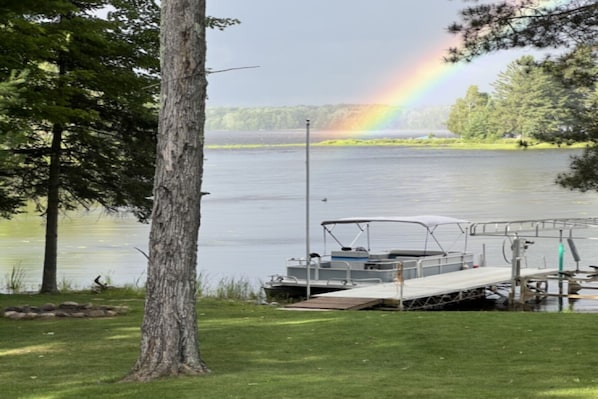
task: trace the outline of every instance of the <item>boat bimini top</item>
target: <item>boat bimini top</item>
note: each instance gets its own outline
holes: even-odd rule
[[[468,221],[445,216],[429,215],[421,215],[417,216],[397,217],[364,217],[342,218],[320,222],[322,226],[341,224],[362,223],[381,222],[412,223],[419,224],[429,229],[434,229],[437,225],[453,224],[462,225],[471,223]]]
[[[443,225],[456,225],[461,234],[465,236],[465,240],[467,240],[467,233],[470,223],[466,220],[443,216],[433,215],[420,215],[418,216],[387,216],[342,218],[330,220],[326,220],[320,223],[324,230],[324,240],[327,234],[334,239],[341,247],[353,247],[361,235],[365,232],[367,235],[367,250],[370,250],[369,227],[371,223],[403,223],[421,225],[426,231],[426,246],[427,248],[428,237],[432,237],[434,241],[443,252],[447,253],[437,239],[434,234],[437,227]],[[336,225],[341,225],[343,224],[352,224],[357,226],[358,230],[357,234],[349,245],[343,245],[333,232]]]

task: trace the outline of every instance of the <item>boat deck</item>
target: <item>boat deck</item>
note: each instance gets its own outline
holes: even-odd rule
[[[299,303],[293,305],[294,308],[314,308],[321,304],[321,309],[351,309],[351,307],[334,307],[335,302],[343,304],[342,298],[352,298],[364,303],[382,303],[394,306],[402,306],[406,309],[423,309],[455,302],[482,297],[486,296],[486,288],[511,282],[511,268],[505,267],[480,267],[421,278],[405,280],[403,286],[398,282],[377,284],[371,286],[332,292],[318,295],[313,299],[303,302],[304,306]],[[540,277],[559,272],[559,270],[526,268],[521,270],[520,277],[528,279],[536,276]]]

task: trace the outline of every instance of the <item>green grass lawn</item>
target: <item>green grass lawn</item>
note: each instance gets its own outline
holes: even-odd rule
[[[169,379],[148,383],[119,383],[131,368],[138,354],[143,301],[133,296],[125,296],[116,292],[98,295],[68,294],[57,296],[0,295],[0,309],[10,305],[53,303],[69,300],[99,304],[126,305],[132,309],[127,315],[102,319],[70,319],[15,321],[0,318],[0,398],[54,399],[115,398],[368,398],[501,398],[598,398],[598,314],[497,312],[404,312],[358,311],[312,312],[284,311],[273,307],[221,300],[199,300],[198,313],[202,357],[213,371],[206,376]]]

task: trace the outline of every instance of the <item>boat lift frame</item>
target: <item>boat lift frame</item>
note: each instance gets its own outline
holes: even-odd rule
[[[510,221],[496,221],[472,223],[470,226],[470,236],[516,236],[534,238],[562,238],[563,232],[568,231],[568,238],[575,239],[598,239],[597,237],[578,236],[574,235],[574,230],[579,229],[598,228],[598,217],[589,217],[585,218],[561,218],[539,219],[520,220]],[[558,231],[558,235],[554,234]]]
[[[550,238],[559,240],[559,267],[557,276],[544,276],[547,278],[558,279],[559,294],[549,294],[545,292],[542,296],[557,296],[561,301],[564,297],[576,299],[598,299],[597,295],[578,295],[576,290],[572,290],[572,285],[576,284],[579,288],[596,289],[592,287],[583,287],[578,283],[592,281],[591,279],[577,277],[572,273],[563,271],[563,262],[564,248],[563,239],[566,238],[573,257],[576,263],[575,273],[583,273],[594,276],[596,271],[580,271],[579,266],[580,257],[577,251],[574,240],[577,239],[598,240],[597,236],[579,235],[577,230],[584,230],[598,228],[598,217],[586,217],[584,218],[560,218],[538,219],[506,221],[497,221],[474,223],[470,224],[470,236],[502,236],[512,238],[512,276],[510,298],[512,304],[514,300],[514,291],[517,284],[521,285],[520,303],[524,302],[529,297],[535,294],[530,292],[529,281],[520,277],[521,263],[528,245],[534,243],[527,238]],[[563,291],[563,281],[566,277],[569,286],[566,295]],[[592,267],[598,270],[596,266]]]

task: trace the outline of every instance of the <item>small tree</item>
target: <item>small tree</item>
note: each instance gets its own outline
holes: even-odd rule
[[[490,131],[490,97],[487,93],[479,92],[478,87],[474,85],[469,87],[464,98],[459,98],[451,108],[447,124],[448,130],[457,135],[466,140],[471,140],[475,139],[482,140],[492,138]]]

